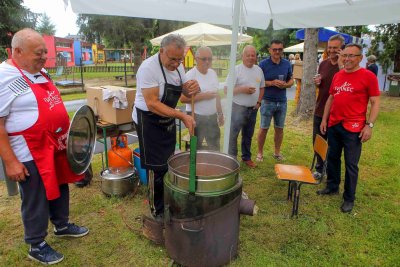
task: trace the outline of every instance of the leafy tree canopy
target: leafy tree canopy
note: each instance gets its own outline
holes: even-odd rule
[[[343,33],[349,34],[349,35],[357,37],[362,37],[363,34],[370,34],[371,32],[372,31],[368,28],[369,27],[364,25],[361,25],[357,26],[339,26],[335,27],[336,31]]]
[[[381,65],[384,72],[387,73],[387,71],[392,65],[394,62],[394,72],[400,72],[400,24],[385,24],[376,26],[376,30],[374,38],[371,43],[371,47],[367,53],[377,55],[378,61]]]
[[[12,34],[23,28],[28,27],[34,28],[37,22],[38,15],[32,12],[28,9],[23,6],[23,0],[2,0],[0,3],[0,59],[6,58],[5,47],[10,47]]]
[[[55,25],[52,23],[50,17],[45,13],[44,13],[40,15],[40,21],[38,27],[35,29],[39,32],[43,34],[50,35],[55,35],[56,31]]]

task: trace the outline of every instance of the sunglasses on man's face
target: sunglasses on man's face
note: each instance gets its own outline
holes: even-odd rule
[[[271,50],[274,52],[282,52],[283,50],[283,48],[272,48]]]

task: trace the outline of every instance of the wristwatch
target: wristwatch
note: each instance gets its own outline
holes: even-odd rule
[[[371,122],[368,122],[367,120],[366,124],[368,127],[373,128],[374,126],[375,125]]]

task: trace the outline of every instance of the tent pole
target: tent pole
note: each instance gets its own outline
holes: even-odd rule
[[[239,25],[240,11],[242,0],[235,0],[234,3],[233,17],[232,30],[232,37],[230,56],[230,64],[229,69],[227,89],[226,110],[226,115],[224,137],[223,152],[228,153],[230,135],[231,121],[232,105],[234,82],[236,79],[235,71],[237,46]]]

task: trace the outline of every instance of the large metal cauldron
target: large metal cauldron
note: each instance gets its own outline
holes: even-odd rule
[[[189,193],[189,166],[190,152],[185,152],[174,155],[168,160],[169,172],[164,181],[165,223],[165,243],[169,256],[176,262],[185,266],[219,266],[229,263],[237,254],[239,231],[239,208],[242,190],[242,182],[239,176],[239,164],[236,159],[223,153],[207,151],[198,151],[196,166],[196,193]]]

